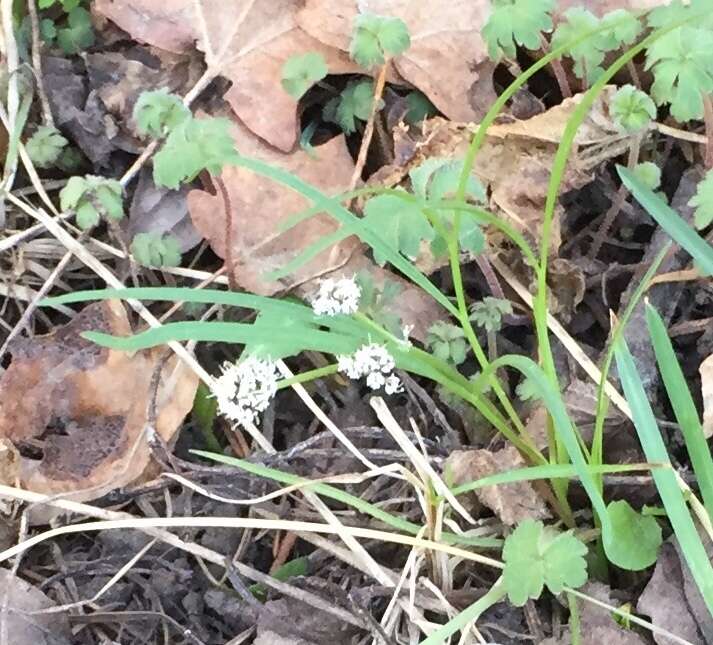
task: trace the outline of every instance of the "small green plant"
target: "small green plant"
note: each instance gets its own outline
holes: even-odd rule
[[[321,54],[314,52],[309,52],[304,54],[292,56],[285,63],[282,69],[282,86],[289,95],[296,99],[301,98],[311,86],[325,78],[328,73],[328,68],[326,62]]]
[[[63,211],[75,210],[77,225],[84,230],[97,225],[102,217],[115,221],[121,220],[124,216],[122,201],[122,187],[118,181],[98,176],[88,175],[84,177],[72,176],[60,193],[60,204]]]
[[[463,329],[460,327],[447,322],[439,321],[429,328],[426,339],[426,345],[436,357],[446,362],[457,366],[465,362],[468,348]]]
[[[531,50],[539,50],[543,43],[543,32],[548,33],[552,31],[553,25],[551,14],[554,7],[554,0],[494,0],[492,11],[488,20],[482,31],[482,35],[487,44],[490,57],[494,60],[499,60],[503,55],[512,60],[516,59],[516,44]]]
[[[696,207],[694,215],[694,223],[697,229],[702,229],[707,228],[713,221],[713,170],[709,170],[702,181],[698,183],[696,193],[687,204]]]
[[[331,99],[324,107],[323,114],[325,120],[338,124],[346,134],[351,134],[357,131],[357,122],[367,120],[370,116],[374,90],[374,82],[368,78],[349,82],[343,91],[337,96]]]
[[[133,118],[136,123],[137,129],[140,134],[159,139],[165,136],[173,130],[191,118],[191,112],[179,97],[165,89],[143,92],[139,97],[134,107]]]
[[[410,45],[410,38],[408,30],[404,22],[398,18],[382,16],[366,13],[358,15],[355,21],[350,47],[350,55],[353,60],[366,69],[385,64],[386,60],[402,54]]]
[[[148,233],[139,233],[134,238],[131,244],[130,249],[132,254],[137,261],[144,266],[165,267],[179,266],[181,259],[181,252],[179,243],[173,236]]]
[[[494,332],[499,331],[502,325],[502,316],[508,314],[512,314],[512,305],[510,301],[490,296],[486,296],[482,301],[474,303],[471,307],[471,313],[470,320],[483,329],[488,332]]]
[[[406,97],[406,101],[408,109],[404,117],[405,122],[411,125],[419,123],[437,114],[437,109],[424,93],[417,91],[412,91]]]
[[[661,171],[659,167],[652,162],[642,162],[633,167],[633,172],[646,186],[652,190],[657,190],[661,184]]]
[[[26,144],[26,149],[32,161],[37,167],[46,168],[53,166],[57,161],[68,143],[67,139],[53,126],[39,126],[35,132]]]
[[[531,598],[539,598],[545,586],[555,595],[561,593],[565,587],[578,588],[587,581],[587,567],[585,559],[587,548],[571,531],[560,533],[538,521],[525,520],[507,537],[503,550],[503,558],[505,565],[503,576],[504,583],[510,602],[517,606],[522,606]]]
[[[81,0],[40,0],[39,5],[40,9],[48,8],[56,4],[61,4],[65,14],[61,19],[43,18],[40,23],[41,34],[45,41],[51,44],[56,42],[66,55],[73,55],[85,50],[93,45],[95,41],[95,36],[89,11],[83,6]]]
[[[644,92],[631,85],[625,85],[617,90],[610,102],[610,112],[616,126],[627,133],[634,133],[644,130],[656,116],[656,107],[652,99]]]

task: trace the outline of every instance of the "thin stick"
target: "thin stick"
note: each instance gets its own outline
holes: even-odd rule
[[[376,81],[370,115],[368,119],[363,137],[352,177],[349,185],[348,192],[354,190],[361,176],[365,164],[368,151],[373,134],[374,128],[374,123],[381,101],[385,85],[388,66],[388,61],[381,68]]]
[[[713,168],[713,103],[710,94],[703,92],[704,117],[705,129],[707,141],[705,148],[705,167],[707,171]]]
[[[235,268],[235,264],[233,256],[233,209],[229,193],[221,176],[214,176],[213,179],[221,194],[224,206],[225,228],[225,266],[228,278],[229,288],[232,291],[236,291],[238,287],[234,272]]]
[[[563,98],[572,98],[572,93],[571,89],[566,72],[559,58],[555,58],[550,63],[553,72]],[[540,35],[540,39],[543,53],[546,55],[550,52],[550,45],[542,33]]]
[[[30,19],[32,43],[31,52],[32,64],[35,75],[37,89],[40,102],[42,109],[44,124],[51,127],[55,125],[48,98],[44,86],[43,79],[41,53],[41,42],[39,20],[37,11],[36,0],[27,0],[27,6]]]

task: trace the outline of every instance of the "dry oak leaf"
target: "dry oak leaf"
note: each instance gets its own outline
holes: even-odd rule
[[[703,403],[703,432],[706,438],[713,436],[713,354],[702,362],[699,368],[699,372],[701,377],[701,384]]]
[[[298,2],[294,0],[256,0],[240,2],[235,0],[215,4],[214,0],[170,0],[97,0],[94,10],[111,20],[138,40],[176,52],[186,52],[196,46],[204,52],[209,75],[222,76],[233,82],[225,96],[233,111],[252,132],[285,153],[294,148],[299,138],[299,125],[296,100],[285,92],[281,84],[281,71],[284,63],[290,56],[316,51],[324,56],[331,73],[340,74],[357,72],[361,69],[351,61],[346,53],[323,43],[307,34],[297,23]]]
[[[231,243],[235,277],[240,288],[262,295],[271,295],[343,266],[354,252],[362,245],[353,235],[321,253],[288,277],[278,280],[269,280],[267,274],[284,266],[310,244],[336,231],[340,224],[327,214],[320,214],[285,232],[279,232],[283,220],[310,207],[311,203],[297,192],[244,168],[227,166],[221,176],[230,197],[233,235]],[[316,148],[316,158],[301,149],[286,155],[257,140],[242,124],[235,122],[232,131],[237,149],[246,156],[256,158],[286,170],[329,195],[339,194],[348,187],[355,166],[342,135]],[[226,233],[225,208],[220,195],[194,189],[188,195],[188,207],[195,227],[220,257],[226,258]]]
[[[512,526],[526,519],[542,520],[552,517],[544,501],[528,481],[507,484],[477,488],[474,493],[480,503],[490,508],[503,523]],[[449,475],[451,483],[456,486],[494,474],[525,467],[526,463],[516,448],[511,445],[496,451],[484,449],[474,450],[453,451],[446,461],[445,470]]]
[[[80,333],[89,330],[100,330],[116,335],[129,335],[131,330],[123,305],[117,301],[106,301],[86,307],[68,324],[47,335],[16,341],[10,346],[13,361],[0,379],[0,438],[10,439],[21,451],[19,479],[23,488],[46,494],[73,492],[76,500],[94,499],[140,478],[149,464],[151,455],[146,436],[149,406],[153,398],[152,377],[165,352],[163,348],[131,354],[99,347],[81,338]],[[173,357],[164,365],[156,392],[156,412],[155,431],[169,444],[192,406],[198,380],[194,373]]]
[[[401,0],[370,0],[367,7],[370,13],[399,17],[407,24],[411,39],[411,47],[394,61],[395,70],[408,82],[424,93],[443,114],[454,121],[474,121],[483,116],[477,94],[481,89],[483,82],[482,76],[487,76],[486,88],[492,74],[492,68],[488,63],[487,49],[481,36],[481,31],[490,13],[490,2],[481,0],[452,0],[448,2]],[[314,38],[331,46],[348,52],[354,20],[362,3],[357,0],[306,0],[297,17],[298,24]]]

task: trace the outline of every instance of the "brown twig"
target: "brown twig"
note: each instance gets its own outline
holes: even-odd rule
[[[554,75],[559,87],[562,98],[570,98],[572,94],[571,88],[567,76],[567,74],[559,58],[555,58],[550,63]],[[542,33],[540,35],[542,50],[545,55],[550,52],[550,45]]]
[[[707,142],[705,148],[705,166],[706,170],[713,169],[713,102],[710,94],[703,92],[704,117],[705,129]]]
[[[292,531],[287,531],[277,545],[275,556],[270,568],[269,574],[274,575],[279,568],[286,562],[297,540],[297,534]]]
[[[370,115],[366,125],[354,170],[347,193],[354,190],[360,178],[365,164],[368,151],[374,130],[374,123],[381,101],[385,85],[388,63],[387,61],[381,68],[376,81]]]
[[[31,53],[32,65],[35,77],[38,94],[42,110],[44,124],[51,127],[55,125],[48,98],[43,83],[41,52],[41,42],[39,21],[36,4],[36,0],[27,0],[28,14],[30,18],[31,32]]]
[[[230,291],[237,291],[237,283],[234,272],[235,267],[233,256],[233,209],[228,190],[224,182],[220,176],[215,176],[213,179],[221,194],[224,206],[225,220],[225,263]]]

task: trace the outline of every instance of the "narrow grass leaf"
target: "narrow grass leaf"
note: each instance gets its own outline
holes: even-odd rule
[[[663,469],[654,471],[652,475],[689,569],[701,592],[709,611],[713,614],[713,569],[676,479],[675,474],[670,470]],[[666,447],[662,438],[647,395],[625,340],[620,339],[615,350],[616,362],[626,397],[631,407],[635,426],[647,460],[659,463],[670,463]]]

